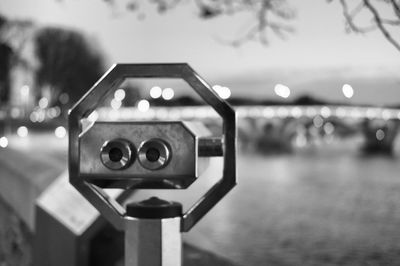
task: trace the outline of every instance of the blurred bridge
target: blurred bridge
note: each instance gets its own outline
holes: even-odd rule
[[[284,149],[291,149],[293,145],[302,146],[316,138],[333,136],[341,138],[361,133],[365,140],[363,148],[369,151],[376,151],[391,152],[396,138],[400,121],[400,109],[374,107],[321,105],[305,106],[283,106],[236,106],[238,119],[243,120],[239,125],[239,136],[244,143],[248,139],[261,139],[260,145],[277,145]],[[95,120],[99,118],[103,120],[129,120],[133,119],[148,120],[201,120],[210,123],[218,121],[219,116],[214,110],[206,106],[185,106],[183,107],[154,107],[143,109],[122,107],[117,110],[102,108],[89,115],[89,120]]]

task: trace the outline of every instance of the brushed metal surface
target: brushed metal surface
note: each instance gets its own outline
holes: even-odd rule
[[[80,175],[89,181],[102,179],[101,180],[119,181],[119,183],[134,184],[143,186],[144,183],[153,184],[156,182],[175,183],[169,188],[184,188],[191,184],[198,176],[197,165],[197,148],[196,135],[186,128],[182,122],[97,122],[80,137]],[[104,142],[111,140],[121,138],[126,139],[136,147],[140,147],[142,142],[152,139],[161,139],[167,143],[171,150],[171,157],[167,165],[163,169],[153,170],[146,168],[137,160],[128,167],[117,171],[109,168],[104,165],[100,159],[100,150]],[[132,183],[125,179],[135,179]],[[116,182],[112,183],[116,186]],[[108,187],[112,186],[108,183]]]

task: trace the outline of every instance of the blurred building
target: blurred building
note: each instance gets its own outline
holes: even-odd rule
[[[34,36],[36,28],[32,23],[25,21],[8,21],[3,23],[0,32],[0,97],[3,102],[7,102],[9,106],[25,108],[33,107],[36,93],[35,80],[35,73],[38,66],[38,61],[35,55]]]
[[[10,69],[10,97],[9,102],[11,106],[17,106],[21,107],[28,108],[33,106],[35,101],[35,97],[37,93],[35,83],[36,60],[34,56],[34,43],[30,40],[23,49],[22,51],[19,51],[18,57],[13,63]]]

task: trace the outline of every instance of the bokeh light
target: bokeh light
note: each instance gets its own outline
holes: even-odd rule
[[[262,111],[262,115],[267,118],[271,118],[275,116],[276,114],[275,110],[273,108],[267,107]]]
[[[48,107],[49,103],[48,99],[46,97],[42,97],[39,101],[38,104],[41,109],[44,109]]]
[[[61,104],[67,104],[69,100],[69,95],[66,93],[61,93],[59,97],[59,100]]]
[[[162,89],[158,86],[155,86],[150,89],[150,94],[151,98],[156,99],[161,97],[162,93]]]
[[[378,129],[376,132],[376,139],[380,141],[382,141],[385,137],[385,133],[382,129]]]
[[[353,97],[354,93],[354,90],[351,85],[347,84],[344,84],[342,88],[343,95],[347,98],[349,98],[349,99]]]
[[[114,98],[119,101],[121,101],[125,98],[126,94],[125,90],[121,89],[117,89],[114,94]]]
[[[23,85],[25,86],[22,86],[20,91],[21,95],[22,96],[27,97],[29,94],[30,89],[28,85]]]
[[[282,84],[276,84],[274,88],[274,90],[275,94],[279,96],[280,97],[284,98],[288,98],[289,97],[291,92],[290,91],[289,87],[286,86]]]
[[[5,148],[7,147],[9,143],[7,137],[4,136],[0,138],[0,147]]]
[[[28,128],[25,126],[20,126],[17,130],[17,135],[22,138],[23,138],[27,137],[29,132],[28,133]]]
[[[60,126],[56,128],[54,132],[56,137],[59,138],[63,138],[65,137],[67,132],[66,133],[66,129],[62,126]]]
[[[330,114],[332,113],[329,107],[325,106],[324,105],[321,109],[320,114],[321,112],[322,117],[327,118],[332,115]]]
[[[335,129],[334,125],[330,122],[328,122],[324,125],[323,129],[324,128],[325,133],[329,135],[332,134],[333,134],[333,133]]]
[[[164,100],[170,100],[174,97],[174,93],[175,94],[173,89],[171,88],[165,88],[162,92],[162,96]]]
[[[226,86],[214,85],[213,88],[216,92],[222,99],[226,99],[230,98],[231,94],[231,90],[227,87]]]
[[[138,110],[141,112],[147,112],[149,110],[150,106],[150,105],[149,101],[148,101],[144,99],[143,99],[139,101],[138,104]]]
[[[283,107],[280,107],[278,108],[276,113],[278,117],[283,118],[285,118],[289,116],[289,110],[287,108]]]
[[[320,116],[315,116],[313,120],[313,123],[316,128],[319,128],[323,126],[324,121],[322,117]]]
[[[301,108],[297,107],[293,107],[291,111],[291,115],[295,118],[298,118],[302,116],[303,114],[303,112]]]
[[[13,119],[15,119],[21,116],[21,110],[15,107],[16,108],[11,108],[10,114]]]
[[[114,98],[114,99],[111,100],[111,107],[115,110],[117,110],[121,107],[122,103],[122,102]]]

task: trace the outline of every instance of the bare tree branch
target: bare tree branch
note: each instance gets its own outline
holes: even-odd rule
[[[388,19],[382,18],[378,10],[371,4],[370,0],[363,0],[351,11],[346,0],[339,0],[341,4],[344,17],[347,25],[351,31],[358,33],[367,33],[375,30],[379,30],[383,35],[396,49],[400,51],[400,45],[398,41],[393,38],[391,34],[385,26],[385,25],[392,26],[400,26],[400,12],[399,4],[394,0],[386,0],[385,2],[391,5],[394,11],[396,19]],[[367,26],[360,26],[355,23],[356,18],[358,14],[364,10],[368,10],[372,16],[372,24]]]
[[[382,24],[388,24],[386,25],[396,26],[400,25],[400,20],[395,20],[385,19],[381,19]]]
[[[398,17],[400,17],[400,4],[395,1],[397,0],[390,0],[391,5],[392,4],[394,12],[395,12]]]
[[[378,12],[375,8],[370,2],[369,0],[363,0],[364,4],[365,4],[366,8],[368,8],[372,14],[377,26],[386,39],[398,50],[400,51],[400,44],[394,39],[393,38],[386,28],[383,25],[382,21]]]
[[[266,1],[262,1],[261,6],[258,13],[258,29],[260,42],[264,44],[264,45],[268,44],[265,29],[267,27],[268,23],[267,17],[268,13],[268,10],[271,8],[270,3],[269,1],[265,0]]]
[[[270,30],[280,38],[285,39],[287,33],[292,33],[294,29],[284,23],[293,18],[294,14],[293,10],[288,5],[286,0],[192,0],[199,11],[199,17],[206,19],[210,19],[220,15],[234,15],[245,12],[254,14],[254,26],[250,27],[242,36],[230,42],[233,46],[239,46],[249,41],[257,40],[264,45],[268,45],[268,36],[267,31]],[[154,5],[157,10],[162,13],[171,9],[184,2],[183,0],[151,0],[150,3]],[[145,5],[145,1],[133,0],[126,0],[129,2],[126,6],[129,11],[138,11]],[[103,0],[112,6],[119,5],[122,3],[115,0]]]
[[[360,30],[360,28],[353,22],[354,16],[358,14],[359,12],[364,6],[363,4],[359,4],[357,8],[354,10],[357,10],[357,12],[353,11],[353,12],[350,11],[348,6],[346,0],[339,0],[341,4],[342,8],[343,15],[345,19],[347,24],[352,31],[359,33],[363,33],[364,31],[365,30]]]
[[[242,45],[250,40],[254,40],[256,35],[257,35],[258,29],[258,25],[256,25],[247,31],[247,32],[243,37],[235,39],[236,40],[230,41],[221,41],[224,43],[229,44],[235,47],[238,47]]]
[[[252,6],[256,15],[257,21],[255,26],[253,27],[241,38],[232,42],[233,46],[237,46],[249,41],[257,39],[264,45],[268,45],[268,39],[267,34],[268,28],[275,34],[282,39],[286,39],[286,33],[293,33],[293,28],[278,20],[286,21],[294,17],[293,12],[286,6],[284,1],[263,0],[259,3],[256,1],[250,0],[246,0],[247,4]]]
[[[206,19],[210,19],[222,15],[234,15],[245,12],[254,14],[254,23],[242,36],[230,42],[233,46],[239,46],[249,41],[256,40],[265,45],[268,44],[268,33],[271,32],[276,36],[285,39],[289,33],[293,33],[293,28],[288,25],[288,21],[294,17],[293,11],[288,5],[287,0],[192,0],[199,11],[199,17]],[[357,33],[365,34],[378,29],[383,35],[396,49],[400,51],[400,40],[396,40],[391,33],[395,27],[400,28],[400,0],[359,0],[355,1],[345,0],[336,0],[340,2],[345,20],[347,30]],[[159,12],[162,13],[171,9],[182,3],[191,1],[177,0],[150,0],[149,2],[154,5]],[[384,17],[381,9],[374,6],[373,1],[378,2],[390,7],[393,11],[393,17]],[[127,9],[134,11],[139,10],[142,5],[147,2],[138,0],[124,0],[128,2]],[[364,25],[358,24],[358,18],[363,16],[367,12],[371,15],[372,19]],[[120,4],[120,1],[114,0],[102,0],[113,6]],[[332,3],[335,0],[325,0]]]

